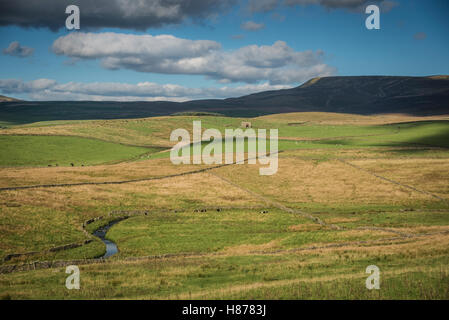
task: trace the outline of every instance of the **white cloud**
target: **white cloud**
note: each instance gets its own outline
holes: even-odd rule
[[[261,23],[257,23],[253,21],[247,21],[241,25],[241,28],[248,31],[257,31],[265,28],[265,24]]]
[[[34,49],[29,47],[23,46],[22,47],[18,41],[12,41],[7,48],[3,49],[3,54],[8,55],[20,57],[26,57],[30,56],[34,53]]]
[[[324,54],[320,51],[296,51],[282,41],[278,41],[270,46],[263,46],[251,45],[232,51],[224,51],[218,42],[207,40],[191,40],[178,38],[170,35],[151,36],[114,33],[85,33],[75,32],[59,38],[53,43],[53,51],[57,54],[66,56],[72,59],[99,59],[103,67],[107,69],[128,69],[140,72],[171,74],[202,75],[223,83],[236,82],[257,83],[261,81],[267,81],[272,84],[289,84],[302,82],[316,76],[327,76],[335,74],[335,69],[321,62]]]
[[[27,82],[16,79],[0,79],[0,92],[7,94],[27,94],[31,100],[82,100],[105,101],[186,101],[195,99],[236,97],[248,94],[262,91],[283,89],[291,87],[284,85],[270,85],[269,83],[255,84],[250,84],[238,86],[229,86],[206,88],[191,88],[173,84],[160,84],[149,82],[143,82],[134,84],[111,82],[99,82],[91,83],[71,82],[59,84],[55,80],[47,79],[39,79]]]
[[[57,39],[53,42],[53,50],[56,54],[79,58],[96,58],[113,57],[144,58],[150,61],[153,59],[158,60],[164,57],[167,59],[178,59],[198,56],[203,55],[212,50],[220,49],[221,45],[217,42],[208,40],[190,40],[178,38],[171,35],[160,35],[156,36],[146,35],[139,35],[107,32],[105,33],[88,33],[74,32]]]
[[[0,79],[0,90],[5,93],[31,93],[37,91],[41,91],[52,87],[56,84],[56,80],[46,79],[39,79],[31,81],[25,82],[21,80],[13,79]]]

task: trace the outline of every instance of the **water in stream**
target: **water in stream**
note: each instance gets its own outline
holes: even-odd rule
[[[103,258],[107,258],[117,253],[118,253],[118,249],[117,245],[113,242],[109,240],[106,239],[106,234],[111,227],[117,223],[125,219],[126,218],[122,218],[122,219],[112,221],[106,225],[102,227],[101,227],[94,232],[93,235],[101,239],[102,241],[106,246],[106,253],[101,257]]]

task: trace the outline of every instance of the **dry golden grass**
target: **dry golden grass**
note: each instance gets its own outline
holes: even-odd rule
[[[377,125],[394,123],[418,121],[437,120],[445,120],[449,119],[449,115],[445,115],[421,117],[407,115],[405,114],[384,114],[368,116],[352,114],[331,113],[317,112],[298,112],[296,113],[287,113],[262,116],[254,119],[284,123],[296,123],[307,122],[311,124],[334,125]]]
[[[318,224],[300,224],[298,225],[293,225],[288,227],[289,232],[290,231],[299,232],[307,232],[321,230],[325,229],[325,227]]]
[[[379,175],[393,180],[436,195],[449,200],[449,160],[445,159],[380,159],[378,160],[356,160],[350,162],[356,165]]]
[[[111,165],[106,165],[79,167],[61,167],[39,168],[0,168],[0,187],[10,187],[28,185],[59,184],[93,182],[118,181],[138,179],[164,176],[199,170],[200,169],[210,167],[206,165],[173,165],[169,159],[153,159],[134,162],[127,162]]]
[[[338,161],[329,161],[316,163],[312,161],[306,161],[293,157],[279,157],[279,171],[273,176],[258,176],[258,166],[248,165],[225,167],[214,170],[214,172],[250,190],[286,204],[314,203],[329,204],[402,204],[410,201],[429,200],[429,196],[396,185],[379,179],[369,174],[346,165]],[[438,181],[444,185],[446,180]]]
[[[159,180],[112,185],[91,185],[68,187],[29,189],[13,191],[5,191],[0,193],[0,203],[4,205],[9,203],[62,210],[73,207],[91,209],[110,207],[128,207],[161,209],[180,208],[185,207],[187,203],[193,205],[238,207],[243,206],[257,206],[260,202],[249,195],[243,194],[239,189],[229,185],[217,178],[206,173],[195,174],[195,175],[175,177]]]
[[[268,251],[277,249],[281,247],[280,240],[278,239],[262,244],[245,244],[234,246],[228,247],[224,249],[219,253],[222,255],[249,255],[255,252]]]
[[[326,219],[326,222],[330,224],[336,224],[340,223],[355,222],[360,221],[360,219],[358,218],[352,218],[342,217],[338,217],[336,218],[332,218]]]
[[[449,246],[449,234],[433,234],[421,237],[409,238],[398,238],[394,240],[391,240],[391,233],[389,236],[365,244],[354,243],[339,247],[327,247],[316,250],[312,249],[301,251],[301,253],[310,253],[314,252],[325,256],[330,253],[334,252],[341,253],[352,252],[350,258],[363,257],[369,257],[393,255],[402,255],[412,257],[419,257],[432,256],[445,255]]]
[[[165,147],[171,144],[169,141],[170,132],[179,127],[179,121],[184,121],[171,117],[156,117],[152,118],[132,119],[106,120],[98,120],[78,121],[74,123],[64,124],[59,124],[48,126],[38,126],[38,124],[34,126],[19,126],[0,131],[0,134],[8,134],[12,135],[16,134],[37,135],[63,135],[91,138],[133,145],[146,146],[158,146]]]
[[[394,230],[399,231],[405,233],[418,235],[416,234],[440,233],[443,232],[448,232],[449,230],[449,226],[418,226],[414,227],[409,227],[395,228],[391,228],[391,230]]]
[[[293,156],[300,159],[309,160],[337,159],[352,159],[356,160],[361,159],[365,160],[372,159],[370,160],[379,159],[395,159],[408,158],[412,157],[412,159],[423,158],[430,159],[447,158],[448,154],[448,151],[443,149],[435,149],[427,147],[369,147],[371,148],[347,149],[335,149],[323,148],[288,150],[284,151],[280,156],[282,157],[289,156]],[[415,154],[411,153],[404,155],[400,153],[409,151],[416,151],[421,154]]]

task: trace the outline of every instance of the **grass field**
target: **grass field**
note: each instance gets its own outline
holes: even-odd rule
[[[55,165],[67,166],[73,164],[78,166],[83,165],[90,165],[125,160],[130,158],[134,158],[147,153],[155,152],[158,149],[127,146],[109,142],[99,141],[92,139],[72,137],[54,136],[3,136],[0,136],[0,147],[2,151],[0,158],[0,166],[36,166]]]
[[[34,252],[1,261],[0,268],[34,262],[97,258],[105,253],[105,245],[90,233],[114,219],[112,212],[129,218],[114,225],[105,236],[118,245],[119,252],[104,263],[81,264],[81,290],[65,289],[65,267],[57,267],[0,274],[0,299],[130,299],[449,299],[449,117],[415,117],[403,115],[364,116],[318,113],[272,115],[249,119],[215,116],[183,115],[168,117],[116,120],[53,121],[10,126],[0,130],[0,256]],[[279,129],[279,170],[274,176],[259,176],[259,164],[220,166],[194,165],[174,165],[169,161],[170,133],[173,129],[184,128],[192,132],[192,120],[201,120],[203,129],[214,128],[221,130],[239,128],[241,121],[250,121],[255,129]],[[381,269],[381,290],[367,290],[365,268],[374,264]],[[69,250],[51,251],[55,247],[82,242],[90,239],[90,243]],[[100,217],[104,218],[88,225],[83,231],[83,222]]]

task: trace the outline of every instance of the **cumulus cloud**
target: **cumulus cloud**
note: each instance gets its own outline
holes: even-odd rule
[[[13,41],[15,42],[11,42],[7,48],[3,49],[3,54],[8,55],[19,57],[27,57],[32,55],[34,51],[34,49],[29,47],[23,46],[22,47],[18,41]]]
[[[320,51],[296,51],[282,41],[278,41],[270,46],[263,46],[251,45],[232,51],[224,51],[218,42],[206,40],[190,40],[178,38],[168,35],[153,36],[149,35],[135,35],[115,33],[85,33],[75,32],[59,38],[53,43],[53,51],[59,55],[64,55],[72,59],[99,59],[103,67],[107,69],[128,69],[141,72],[169,74],[202,75],[223,83],[236,82],[256,83],[262,81],[268,81],[272,84],[288,84],[302,82],[314,76],[327,76],[335,73],[335,69],[322,62],[324,53]]]
[[[257,31],[262,29],[265,28],[265,24],[261,23],[257,23],[253,21],[247,21],[241,25],[241,28],[248,31]]]
[[[97,82],[93,83],[71,82],[61,84],[51,79],[39,79],[26,82],[16,79],[0,79],[0,91],[5,94],[27,94],[31,100],[80,100],[103,101],[186,101],[194,99],[219,98],[235,97],[267,90],[276,90],[288,88],[291,86],[283,85],[271,85],[268,83],[240,85],[241,86],[229,86],[206,88],[191,88],[173,84],[161,84],[149,82],[143,82],[134,84],[111,82]]]
[[[144,57],[149,60],[158,60],[164,57],[168,60],[195,57],[206,54],[210,51],[220,49],[221,45],[217,42],[208,40],[191,40],[179,38],[169,35],[160,35],[156,36],[146,35],[140,35],[106,32],[108,33],[88,33],[74,32],[54,40],[52,48],[55,53],[59,55],[64,55],[76,58],[90,59],[95,58],[114,57],[123,57],[132,60],[132,58]]]
[[[0,0],[0,25],[15,25],[23,27],[45,27],[55,31],[64,27],[66,18],[65,9],[68,5],[74,4],[79,6],[81,14],[81,28],[99,28],[106,27],[145,30],[151,27],[159,27],[166,24],[180,23],[187,19],[201,19],[216,15],[235,3],[237,0],[197,0],[193,1],[179,0],[97,0],[42,0],[38,1],[20,0]]]

